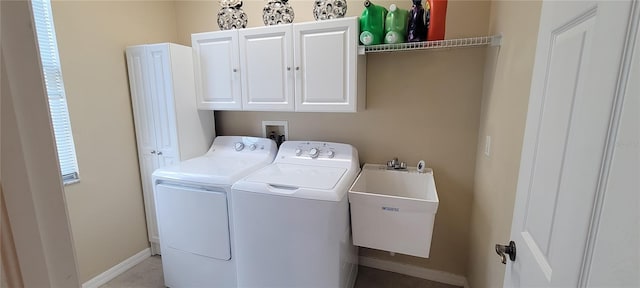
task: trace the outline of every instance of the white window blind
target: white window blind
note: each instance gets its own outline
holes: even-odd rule
[[[79,180],[77,162],[66,99],[55,32],[51,8],[50,0],[31,0],[33,13],[44,79],[49,102],[50,113],[53,126],[62,178],[64,183],[70,183]]]

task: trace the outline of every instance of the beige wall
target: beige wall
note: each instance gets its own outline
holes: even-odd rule
[[[291,140],[319,140],[350,143],[358,149],[361,162],[383,163],[396,156],[414,166],[422,158],[434,169],[440,200],[430,258],[426,259],[402,255],[390,256],[385,252],[368,249],[361,249],[361,255],[416,265],[462,275],[466,274],[469,224],[480,113],[485,55],[485,48],[472,48],[439,51],[384,54],[372,54],[367,57],[367,110],[357,113],[281,113],[259,112],[216,112],[217,135],[248,135],[261,136],[261,120],[288,120]],[[484,35],[488,29],[489,3],[481,1],[449,1],[447,38]],[[176,1],[176,10],[179,42],[190,45],[190,33],[217,30],[216,14],[219,7],[217,1]],[[243,9],[248,13],[249,27],[262,26],[262,11],[265,1],[244,1]],[[313,21],[311,1],[292,1],[296,22]],[[362,1],[349,1],[348,17],[359,15],[363,8]],[[406,9],[411,1],[378,1],[374,3],[387,6],[393,2]]]
[[[503,33],[504,37],[499,53],[488,51],[482,107],[476,165],[475,185],[471,216],[471,230],[468,273],[468,280],[472,288],[497,287],[502,286],[505,266],[500,261],[494,250],[495,243],[508,244],[515,198],[521,151],[536,44],[541,4],[539,1],[493,1],[491,8],[490,34]],[[484,141],[486,134],[492,137],[490,158],[484,155]]]
[[[449,0],[446,27],[446,38],[470,37],[484,35],[488,28],[489,0]],[[218,0],[175,0],[177,23],[178,43],[191,46],[191,34],[219,30],[217,23],[217,12],[220,7]],[[248,27],[257,27],[264,26],[262,18],[262,10],[267,1],[263,0],[244,0],[242,7],[248,17]],[[289,0],[295,14],[294,22],[314,21],[312,10],[314,1],[308,0]],[[364,0],[348,0],[347,17],[358,16],[362,13]],[[391,4],[395,4],[401,9],[410,9],[412,1],[406,0],[399,1],[387,0],[378,0],[373,3],[387,7]]]
[[[496,48],[476,48],[439,51],[368,55],[367,110],[355,114],[236,112],[216,112],[218,135],[260,135],[261,120],[288,120],[291,139],[311,139],[351,143],[360,151],[361,162],[382,163],[395,156],[412,164],[423,158],[434,168],[441,203],[436,220],[431,258],[427,259],[398,255],[392,257],[381,251],[362,249],[361,255],[412,264],[468,276],[472,287],[492,287],[501,284],[504,267],[498,264],[492,248],[493,243],[508,240],[517,173],[540,5],[536,2],[512,2],[458,1],[450,0],[447,22],[447,38],[505,33],[505,41],[498,54]],[[128,45],[169,41],[190,45],[190,33],[217,30],[216,17],[218,1],[178,1],[172,2],[73,2],[55,1],[53,7],[82,181],[66,188],[79,265],[81,282],[88,280],[148,246],[146,231],[123,49]],[[264,1],[251,0],[244,3],[251,27],[262,26],[261,11]],[[312,1],[290,0],[296,12],[296,22],[313,20],[311,10]],[[493,155],[484,159],[478,139],[484,140],[484,134],[493,136]],[[349,1],[348,16],[358,16],[362,9],[362,1]],[[407,9],[409,1],[378,1],[382,5],[396,4]]]
[[[126,46],[137,44],[177,41],[174,3],[166,1],[53,1],[53,12],[58,40],[60,55],[80,173],[81,182],[65,187],[80,273],[80,281],[84,282],[148,247],[144,212],[133,122],[124,51]]]

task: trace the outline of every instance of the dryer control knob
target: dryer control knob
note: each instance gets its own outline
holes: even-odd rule
[[[251,144],[249,147],[250,150],[253,151],[258,147],[254,144]]]
[[[296,156],[300,156],[302,154],[302,150],[299,148],[295,150],[295,154]]]
[[[319,155],[319,150],[317,148],[313,148],[309,150],[309,156],[312,158],[317,158]]]
[[[335,152],[330,150],[329,152],[328,150],[328,156],[329,158],[333,158],[335,156]]]
[[[236,142],[238,143],[235,143],[235,149],[236,151],[240,151],[244,149],[244,143],[240,142]]]

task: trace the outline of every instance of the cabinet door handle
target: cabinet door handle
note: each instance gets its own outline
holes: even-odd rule
[[[157,154],[157,155],[161,156],[159,155],[163,155],[164,154],[160,151],[158,151]]]
[[[297,68],[296,66],[296,71],[299,71],[300,69],[299,65]]]
[[[287,67],[287,71],[290,71],[291,69],[291,67]]]
[[[156,154],[156,152],[157,151],[153,150],[149,153],[154,154]]]
[[[233,72],[237,72],[239,70],[235,68],[234,67]]]

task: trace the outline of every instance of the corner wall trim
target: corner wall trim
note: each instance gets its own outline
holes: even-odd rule
[[[469,287],[466,278],[463,276],[447,272],[429,269],[412,265],[399,263],[390,261],[367,257],[359,256],[359,265],[406,275],[438,282],[461,287]]]
[[[97,288],[115,278],[134,266],[142,262],[151,256],[151,251],[149,247],[145,249],[117,264],[111,268],[82,284],[82,288]]]

